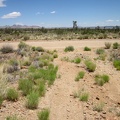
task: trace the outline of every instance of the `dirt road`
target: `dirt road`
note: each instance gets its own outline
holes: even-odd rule
[[[94,48],[101,47],[103,47],[105,42],[109,42],[113,43],[116,42],[120,42],[120,40],[106,39],[108,40],[101,39],[103,40],[99,40],[95,39],[97,40],[72,40],[58,41],[27,41],[26,43],[32,46],[41,46],[46,49],[62,49],[69,45],[71,45],[75,47],[76,48],[81,48],[86,46]],[[0,45],[0,47],[4,45],[5,44],[9,44],[11,45],[16,49],[19,43],[20,42],[1,42]]]

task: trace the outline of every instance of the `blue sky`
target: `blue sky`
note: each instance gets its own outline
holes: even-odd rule
[[[45,27],[72,27],[72,21],[75,20],[78,22],[78,26],[95,26],[114,25],[120,25],[120,0],[0,0],[0,26],[7,25],[19,24],[24,25],[37,25]]]

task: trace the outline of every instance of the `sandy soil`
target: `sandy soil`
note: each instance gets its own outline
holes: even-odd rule
[[[26,43],[30,45],[31,46],[41,46],[47,49],[60,49],[60,48],[62,49],[69,45],[73,45],[75,48],[79,48],[87,46],[90,47],[95,48],[99,47],[103,47],[105,42],[109,42],[113,43],[115,42],[119,42],[120,40],[107,39],[107,40],[105,39],[99,40],[95,39],[97,40],[71,40],[57,41],[35,41],[37,42],[33,41],[27,41]],[[18,48],[17,47],[19,43],[20,42],[1,42],[0,45],[0,47],[4,45],[5,44],[9,44],[13,46],[14,48]]]
[[[113,67],[112,63],[107,60],[105,61],[98,60],[96,61],[97,67],[95,72],[91,73],[88,72],[85,68],[84,62],[83,61],[79,64],[77,65],[73,63],[64,61],[61,61],[61,58],[68,56],[70,59],[76,57],[74,56],[78,56],[81,57],[84,61],[84,58],[89,58],[93,59],[97,57],[95,50],[96,48],[103,47],[105,42],[119,42],[120,44],[120,40],[87,40],[83,41],[56,41],[34,42],[28,41],[27,44],[34,46],[42,46],[43,48],[50,49],[59,49],[58,52],[59,57],[55,60],[55,64],[58,65],[59,69],[58,73],[61,77],[56,79],[55,83],[51,87],[47,89],[46,95],[40,99],[40,102],[37,110],[29,110],[24,107],[24,99],[19,97],[19,101],[14,103],[6,101],[4,101],[3,105],[0,110],[0,120],[4,120],[5,116],[8,115],[15,114],[20,117],[21,117],[26,120],[37,120],[37,112],[41,110],[43,108],[49,108],[50,110],[50,120],[120,120],[120,117],[116,116],[117,111],[120,111],[120,71],[115,71],[117,70]],[[97,85],[95,85],[94,76],[94,75],[99,73],[100,74],[108,74],[110,77],[110,82],[101,87]],[[74,92],[77,92],[83,89],[88,92],[89,92],[89,97],[90,95],[88,102],[81,102],[78,98],[74,98],[73,95]],[[104,101],[105,105],[105,106],[102,112],[93,111],[93,108],[95,104],[99,103]],[[81,80],[77,82],[76,83],[75,78],[76,76],[79,71],[85,71],[85,75],[84,79]],[[63,48],[64,48],[69,45],[71,45],[76,48],[74,52],[65,53]],[[83,47],[85,47],[86,46],[92,48],[92,52],[87,52],[83,51]],[[17,42],[10,43],[12,46],[17,47],[18,43],[19,42]],[[0,43],[0,47],[4,44],[8,44],[6,43]]]

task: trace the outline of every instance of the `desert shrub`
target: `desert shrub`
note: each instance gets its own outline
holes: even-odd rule
[[[3,102],[3,98],[0,94],[0,108]]]
[[[31,65],[31,61],[27,60],[23,62],[23,65],[26,66],[30,66]]]
[[[106,49],[110,49],[111,45],[111,43],[107,42],[105,42],[105,47]]]
[[[113,63],[114,67],[118,70],[120,70],[120,60],[114,60]]]
[[[40,52],[44,52],[44,49],[41,47],[36,47],[36,51]]]
[[[119,45],[116,41],[114,44],[113,42],[113,49],[118,49]]]
[[[65,48],[64,51],[67,52],[74,51],[74,47],[73,46],[69,46]]]
[[[84,79],[83,78],[85,74],[85,73],[86,72],[82,71],[80,72],[79,72],[75,79],[75,81],[79,81],[80,79]]]
[[[21,79],[19,80],[18,89],[22,90],[24,96],[25,95],[26,96],[27,95],[32,91],[33,87],[33,82],[31,80],[25,79]]]
[[[101,48],[96,50],[96,54],[100,54],[99,55],[104,53],[105,52],[104,49]]]
[[[0,50],[3,54],[10,53],[12,53],[14,51],[12,46],[9,45],[6,45],[2,46],[2,48]]]
[[[27,44],[21,41],[18,45],[18,48],[21,49],[28,47],[27,46]]]
[[[6,96],[8,100],[13,101],[19,100],[18,99],[18,93],[15,89],[11,88],[9,88],[7,92],[7,96]]]
[[[29,95],[27,95],[26,107],[29,109],[36,109],[38,107],[39,99],[39,94],[36,92],[32,91],[32,93],[31,91]]]
[[[96,64],[91,61],[87,60],[86,59],[85,64],[89,72],[94,72],[96,68]]]
[[[99,112],[103,111],[104,103],[102,103],[102,102],[97,104],[93,107],[93,111],[95,111]]]
[[[56,66],[55,68],[54,65],[50,64],[51,65],[48,65],[47,69],[42,69],[36,70],[36,71],[32,70],[33,71],[35,72],[34,73],[32,72],[31,78],[34,80],[39,79],[47,80],[49,85],[52,85],[54,83],[55,79],[57,76],[58,67]],[[32,71],[30,70],[28,70],[30,71]]]
[[[91,51],[91,48],[87,47],[84,47],[84,51]]]
[[[49,120],[49,116],[50,112],[49,109],[45,109],[39,112],[38,113],[38,119],[41,120]]]
[[[33,45],[32,50],[35,51],[36,49],[35,45],[34,47]]]
[[[86,101],[87,102],[89,98],[89,93],[85,92],[84,92],[82,93],[81,93],[79,97],[80,101]]]
[[[54,53],[53,56],[53,58],[58,58],[58,54],[56,53]]]
[[[105,54],[100,54],[98,58],[99,59],[103,61],[105,61],[107,55]]]
[[[69,57],[63,57],[62,59],[61,57],[61,61],[65,61],[69,62],[70,61]]]
[[[24,36],[23,40],[25,41],[30,39],[30,37],[28,36]]]
[[[40,81],[38,85],[38,91],[40,96],[44,96],[45,94],[46,89],[45,84],[45,82],[44,81]]]
[[[109,76],[104,74],[105,75],[97,75],[95,76],[95,80],[96,84],[100,85],[98,86],[102,86],[107,82],[109,82],[109,78],[110,80]]]
[[[74,63],[79,64],[81,61],[82,60],[78,57],[74,59]]]
[[[15,59],[11,59],[9,62],[10,65],[17,66],[19,65],[18,61]]]
[[[10,115],[12,116],[7,116],[5,120],[19,120],[17,116],[15,115]]]

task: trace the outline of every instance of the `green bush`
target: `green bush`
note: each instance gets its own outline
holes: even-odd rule
[[[18,45],[18,48],[21,49],[26,48],[28,45],[25,43],[21,41]]]
[[[118,70],[120,70],[120,60],[114,60],[113,63],[114,67]]]
[[[33,87],[33,85],[34,85],[32,81],[27,79],[20,79],[19,82],[18,89],[22,90],[24,96],[25,95],[26,96],[27,95],[32,91]]]
[[[73,46],[69,46],[65,48],[64,51],[67,52],[74,51],[74,47]]]
[[[85,92],[81,93],[81,95],[79,97],[80,101],[86,101],[87,102],[89,98],[89,94]]]
[[[118,48],[120,45],[116,42],[114,43],[113,44],[113,49],[118,49]]]
[[[100,54],[99,55],[104,53],[105,52],[104,49],[101,48],[96,50],[96,54]]]
[[[9,88],[7,92],[7,96],[6,94],[8,100],[13,101],[19,100],[18,99],[18,93],[15,89],[11,88]]]
[[[27,95],[26,107],[29,109],[36,109],[38,107],[39,99],[39,94],[36,92],[32,91],[32,93],[31,91],[29,95]]]
[[[39,112],[38,113],[38,119],[41,120],[49,120],[49,116],[50,112],[48,109],[45,109]]]
[[[88,47],[84,47],[84,51],[90,51],[92,50]]]
[[[109,82],[109,78],[110,80],[109,76],[104,74],[105,75],[97,75],[95,76],[95,80],[96,84],[100,85],[98,86],[102,86],[107,82]]]
[[[105,47],[106,49],[110,49],[111,45],[111,43],[107,42],[105,42]]]
[[[85,74],[85,73],[86,72],[82,71],[80,72],[79,72],[75,79],[75,81],[79,81],[80,79],[84,79],[83,78]]]
[[[12,46],[9,45],[6,45],[2,46],[2,48],[0,50],[3,54],[10,53],[12,53],[14,51]]]
[[[53,58],[58,58],[58,54],[56,53],[54,53],[53,56]]]
[[[78,57],[74,59],[74,63],[79,64],[81,61],[82,60]]]
[[[45,84],[45,82],[44,81],[40,81],[40,83],[38,85],[38,91],[40,96],[44,96],[45,94],[46,89]]]
[[[44,49],[41,47],[36,47],[36,51],[40,52],[44,52]]]
[[[94,72],[96,68],[96,64],[91,61],[87,60],[86,59],[85,64],[89,72]]]

